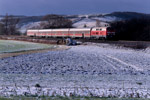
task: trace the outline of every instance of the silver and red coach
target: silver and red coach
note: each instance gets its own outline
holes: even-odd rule
[[[111,28],[107,27],[96,27],[92,28],[75,28],[59,29],[45,29],[29,30],[27,32],[27,36],[48,37],[64,37],[79,38],[95,38],[100,39],[98,38],[107,39],[109,37],[111,37],[115,35],[115,33]]]

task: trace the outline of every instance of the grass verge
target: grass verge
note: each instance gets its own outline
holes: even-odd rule
[[[0,40],[0,54],[5,53],[13,53],[25,51],[34,50],[49,49],[54,48],[54,45],[44,44],[36,43],[26,42],[20,41],[6,40]]]

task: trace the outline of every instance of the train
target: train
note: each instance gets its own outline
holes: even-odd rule
[[[27,30],[27,36],[34,37],[32,36],[37,37],[54,37],[69,38],[67,37],[74,38],[87,38],[102,39],[106,39],[113,38],[115,35],[115,31],[110,27],[95,27],[91,28],[74,28],[58,29],[33,29]]]

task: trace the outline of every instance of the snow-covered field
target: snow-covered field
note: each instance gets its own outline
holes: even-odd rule
[[[104,22],[110,22],[122,20],[121,18],[114,17],[106,16],[104,17],[95,17],[91,19],[97,19]]]
[[[150,98],[150,54],[147,49],[146,51],[142,50],[138,50],[119,48],[112,46],[108,44],[91,44],[93,45],[88,45],[72,46],[70,49],[61,51],[51,51],[44,53],[38,53],[25,55],[21,55],[16,57],[12,57],[0,59],[0,87],[1,87],[0,91],[0,95],[9,95],[11,94],[15,95],[19,95],[27,93],[30,94],[47,95],[51,96],[52,95],[68,95],[73,94],[85,96],[89,96],[94,95],[92,96],[107,97],[111,96],[124,97],[137,97]],[[35,87],[35,84],[38,84],[42,87]]]
[[[99,20],[98,18],[88,19],[90,18],[86,18],[73,24],[74,27],[79,28],[83,28],[86,24],[86,27],[92,28],[90,27],[96,27],[96,20]],[[100,25],[103,26],[107,25],[108,23],[102,21],[104,20],[100,20],[100,21]]]

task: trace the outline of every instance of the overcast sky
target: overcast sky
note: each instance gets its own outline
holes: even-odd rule
[[[87,14],[104,13],[108,13],[116,11],[129,11],[136,12],[149,13],[150,15],[150,0],[0,0],[0,15],[3,15],[7,13],[9,14],[22,15],[36,15],[55,14]]]

